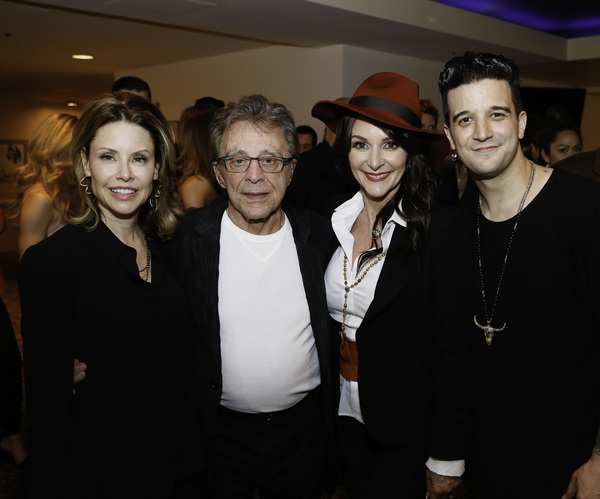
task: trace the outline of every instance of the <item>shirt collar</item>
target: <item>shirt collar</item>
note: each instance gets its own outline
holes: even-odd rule
[[[354,241],[353,237],[350,232],[358,216],[364,207],[364,203],[362,195],[359,191],[350,199],[335,209],[332,218],[332,227],[340,243],[346,254],[351,255]],[[382,244],[385,251],[389,245],[395,225],[400,225],[406,228],[406,222],[396,209],[385,225],[382,232]],[[399,202],[400,211],[403,203]]]

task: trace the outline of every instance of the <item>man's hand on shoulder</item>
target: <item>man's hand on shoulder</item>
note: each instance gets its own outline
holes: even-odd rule
[[[460,477],[445,476],[437,474],[428,469],[426,470],[427,484],[427,497],[431,499],[449,499],[454,497],[452,493],[462,482],[462,478]]]
[[[600,455],[594,453],[590,459],[578,469],[573,474],[567,489],[561,499],[589,499],[600,498]]]

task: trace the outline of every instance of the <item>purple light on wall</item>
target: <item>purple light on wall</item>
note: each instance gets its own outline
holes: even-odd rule
[[[578,37],[600,35],[600,18],[597,14],[597,7],[591,12],[579,12],[565,5],[558,7],[550,7],[544,0],[529,0],[525,6],[518,1],[510,0],[492,0],[488,1],[482,0],[431,0],[436,2],[484,15],[534,29],[569,38]]]

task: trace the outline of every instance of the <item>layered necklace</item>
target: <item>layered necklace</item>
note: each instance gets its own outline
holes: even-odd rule
[[[498,284],[490,313],[488,316],[488,309],[486,299],[483,272],[481,245],[480,223],[481,214],[481,195],[479,195],[478,203],[477,222],[477,238],[478,260],[479,272],[481,284],[481,294],[483,303],[485,318],[485,324],[483,325],[478,322],[476,313],[474,316],[474,322],[477,327],[483,330],[487,346],[491,346],[493,338],[495,333],[503,331],[506,326],[506,321],[501,328],[495,328],[491,325],[495,311],[499,294],[501,287],[511,246],[517,227],[519,219],[534,179],[536,166],[531,160],[532,169],[528,184],[522,198],[508,242],[501,269]]]
[[[144,238],[146,253],[146,266],[141,269],[139,269],[139,272],[144,280],[147,282],[149,282],[151,262],[151,253],[146,236],[143,236]]]
[[[344,348],[346,339],[345,330],[346,326],[345,322],[347,314],[347,302],[350,291],[358,285],[366,276],[370,269],[379,263],[385,256],[387,252],[382,252],[375,260],[371,262],[354,283],[348,285],[347,268],[348,259],[344,252],[343,265],[344,291],[344,303],[342,311],[342,321],[340,325],[339,335],[340,337],[341,347]],[[381,231],[377,230],[372,233],[372,239],[377,239],[381,237]]]

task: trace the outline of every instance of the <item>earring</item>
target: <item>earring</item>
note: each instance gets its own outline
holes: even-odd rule
[[[79,185],[85,189],[85,192],[86,194],[91,196],[93,193],[89,190],[91,183],[91,177],[85,177],[86,176],[82,177],[79,183]],[[90,178],[90,183],[86,184],[84,181],[89,178]]]
[[[161,195],[161,194],[160,190],[161,186],[160,180],[156,182],[156,186],[149,200],[149,205],[150,203],[151,208],[156,208],[158,204],[158,201]]]

